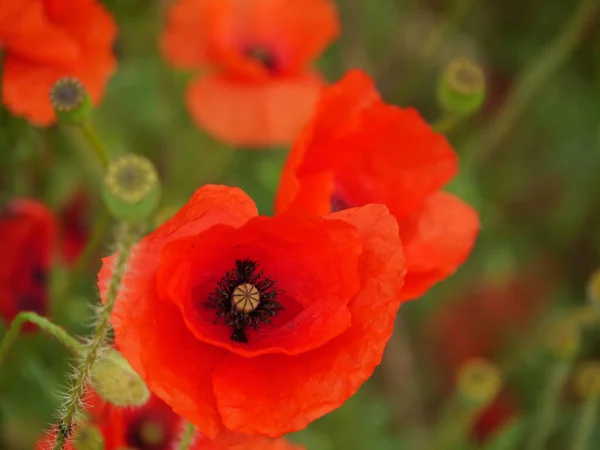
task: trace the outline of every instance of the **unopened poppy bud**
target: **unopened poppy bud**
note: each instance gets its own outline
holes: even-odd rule
[[[457,389],[460,396],[469,403],[477,405],[483,405],[487,404],[495,398],[502,384],[501,374],[495,365],[484,359],[471,359],[463,364],[459,369],[457,377]]]
[[[126,154],[111,162],[108,166],[105,178],[103,193],[103,199],[108,209],[116,218],[124,220],[141,220],[151,214],[158,204],[160,193],[160,185],[155,167],[147,158],[133,154]]]
[[[574,387],[577,393],[583,398],[600,398],[600,361],[590,361],[584,363],[576,370],[574,380]]]
[[[560,358],[572,358],[576,353],[579,347],[580,341],[580,330],[575,321],[567,319],[563,319],[551,327],[548,331],[546,342],[549,349],[554,355]]]
[[[93,106],[88,94],[84,86],[77,78],[71,77],[64,77],[57,80],[52,87],[50,91],[50,101],[58,118],[62,121],[69,123],[81,123],[88,119],[93,110]]]
[[[91,424],[88,424],[78,429],[73,442],[73,446],[75,450],[104,450],[105,446],[103,435],[99,429]]]
[[[481,67],[473,61],[465,58],[454,58],[445,68],[438,84],[438,100],[441,107],[447,113],[459,115],[467,115],[476,111],[482,104],[485,98],[485,79],[483,71]]]
[[[142,406],[149,400],[150,393],[141,377],[137,374],[121,354],[120,352],[110,349],[94,362],[91,372],[90,384],[100,397],[110,403],[120,407],[135,406]]]
[[[588,283],[588,296],[591,303],[600,311],[600,269],[597,269],[590,277]]]

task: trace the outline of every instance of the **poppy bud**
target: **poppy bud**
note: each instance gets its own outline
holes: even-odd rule
[[[52,87],[50,91],[50,100],[57,116],[60,120],[69,123],[82,123],[89,118],[93,110],[93,106],[88,94],[84,86],[77,78],[71,77],[64,77],[57,80]]]
[[[116,350],[110,349],[94,362],[91,372],[90,384],[100,397],[112,404],[121,407],[144,405],[148,401],[150,394],[145,384],[141,378],[132,368],[122,355]]]
[[[546,343],[550,351],[557,357],[567,359],[572,358],[576,353],[579,347],[580,341],[580,331],[577,325],[573,320],[563,319],[550,328],[547,335]]]
[[[462,399],[471,404],[482,406],[491,402],[496,396],[502,384],[502,380],[501,375],[497,367],[490,362],[484,359],[471,359],[463,364],[459,369],[457,377],[457,390]]]
[[[73,442],[73,446],[75,450],[104,450],[105,446],[104,439],[102,434],[100,430],[96,427],[92,425],[88,424],[79,429],[76,434]]]
[[[133,154],[127,154],[116,159],[109,164],[107,169],[102,196],[106,206],[115,217],[122,220],[141,220],[148,216],[157,206],[160,194],[160,187],[157,173],[155,167],[147,158]]]
[[[482,104],[485,98],[485,80],[482,68],[474,62],[465,58],[454,58],[445,68],[438,84],[438,101],[442,109],[447,113],[457,115],[467,115],[476,111]]]
[[[597,269],[590,277],[588,283],[588,297],[591,302],[594,306],[600,310],[600,269]]]
[[[589,361],[580,365],[580,366],[575,373],[574,383],[574,387],[577,393],[583,398],[600,398],[600,361]]]

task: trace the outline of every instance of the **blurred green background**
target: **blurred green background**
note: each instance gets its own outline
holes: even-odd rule
[[[506,1],[444,0],[338,0],[343,33],[317,63],[330,82],[338,79],[349,68],[360,67],[372,74],[386,101],[402,106],[415,106],[432,124],[441,117],[435,93],[441,70],[454,57],[470,57],[484,67],[488,96],[480,112],[460,122],[447,134],[462,160],[462,171],[449,188],[477,208],[483,225],[474,253],[458,273],[423,297],[402,307],[398,326],[383,363],[365,387],[344,406],[293,437],[313,450],[413,449],[422,424],[435,429],[452,388],[455,366],[441,362],[428,330],[435,325],[435,317],[470,298],[499,297],[461,310],[475,321],[493,303],[495,309],[484,322],[491,327],[510,325],[511,331],[497,330],[502,342],[489,355],[504,369],[517,412],[512,434],[505,433],[504,446],[485,448],[510,449],[530,433],[539,393],[554,362],[536,337],[539,324],[567,314],[586,303],[587,278],[600,264],[600,31],[597,2],[550,0]],[[165,213],[183,204],[197,187],[210,182],[242,187],[256,202],[262,214],[270,215],[286,150],[238,151],[212,139],[192,124],[182,96],[190,75],[170,68],[158,52],[157,43],[167,2],[146,0],[104,0],[120,27],[116,51],[120,63],[93,121],[112,154],[134,151],[150,157],[157,165],[164,187],[160,213]],[[2,195],[37,197],[59,212],[76,191],[88,192],[84,220],[92,228],[102,209],[96,194],[100,177],[87,145],[76,132],[65,128],[34,129],[2,110],[0,134]],[[40,335],[21,336],[0,376],[0,449],[28,449],[52,417],[69,368],[69,355],[57,342]],[[95,257],[66,298],[62,297],[67,285],[68,269],[57,264],[52,277],[52,319],[77,334],[86,333],[91,317],[90,303],[96,296],[94,277],[100,261]],[[548,448],[563,449],[572,432],[580,402],[567,392],[562,394],[558,425]],[[449,321],[452,336],[464,334],[477,347],[486,336],[469,331],[470,321]],[[598,333],[591,329],[581,349],[581,359],[600,357]],[[105,231],[99,256],[110,252],[111,233]],[[589,447],[600,448],[600,422]],[[472,438],[459,448],[484,448]],[[509,318],[495,320],[505,311]],[[520,289],[505,289],[514,282]]]

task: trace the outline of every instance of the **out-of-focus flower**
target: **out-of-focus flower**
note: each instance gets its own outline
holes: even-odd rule
[[[88,241],[89,237],[89,229],[87,213],[89,198],[85,192],[79,191],[71,197],[64,207],[59,211],[59,219],[61,231],[61,255],[67,264],[73,264],[78,260]]]
[[[162,49],[167,59],[177,67],[195,70],[210,69],[209,73],[193,81],[187,92],[187,102],[192,116],[197,124],[219,139],[237,146],[256,147],[290,143],[311,115],[323,80],[310,64],[339,33],[339,25],[334,3],[329,0],[178,0],[170,10],[162,42]]]
[[[10,322],[20,311],[33,311],[42,315],[47,312],[48,296],[46,283],[51,260],[52,251],[57,237],[57,226],[52,212],[41,203],[34,200],[21,198],[11,200],[0,209],[0,234],[3,244],[3,257],[0,263],[0,315],[4,321]],[[33,329],[30,325],[24,329]]]
[[[384,348],[391,334],[398,306],[405,269],[396,221],[384,205],[369,205],[319,217],[290,213],[271,218],[257,216],[256,204],[239,189],[211,185],[201,188],[177,214],[139,242],[129,260],[112,316],[117,346],[153,391],[212,440],[227,431],[273,437],[304,428],[307,424],[340,406],[368,379],[381,360]],[[104,299],[116,257],[104,258],[98,284]]]
[[[181,418],[174,413],[171,408],[154,395],[144,406],[135,408],[120,408],[103,402],[101,398],[93,392],[87,402],[88,406],[87,413],[88,424],[74,430],[73,442],[68,444],[69,449],[78,450],[78,442],[81,438],[78,433],[85,432],[87,425],[94,430],[99,430],[104,442],[103,450],[119,450],[125,448],[139,450],[169,450],[173,448],[181,429]],[[38,440],[37,450],[50,450],[52,446],[52,430]]]
[[[116,62],[112,52],[112,46],[116,33],[115,21],[96,0],[38,0],[34,1],[2,0],[0,4],[0,45],[3,51],[2,102],[14,115],[23,116],[35,125],[48,125],[55,121],[56,117],[49,98],[50,89],[59,78],[67,76],[75,77],[82,82],[94,103],[98,102],[103,94],[107,80],[114,70]]]
[[[474,440],[480,443],[484,442],[510,423],[510,422],[518,413],[517,403],[507,391],[502,391],[495,400],[483,409],[477,416],[473,424],[471,431],[471,435]]]
[[[478,214],[468,205],[456,197],[440,190],[458,171],[457,156],[444,137],[434,132],[413,108],[404,109],[384,103],[374,88],[372,80],[361,71],[351,71],[340,81],[324,89],[313,118],[296,141],[285,166],[276,200],[277,213],[293,209],[318,215],[371,203],[384,203],[398,221],[407,261],[407,273],[402,298],[416,298],[425,293],[432,285],[453,273],[468,256],[473,246],[479,227]]]

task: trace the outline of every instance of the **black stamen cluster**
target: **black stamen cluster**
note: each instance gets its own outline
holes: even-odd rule
[[[216,309],[216,324],[222,317],[226,325],[232,328],[231,339],[237,342],[248,343],[245,328],[249,326],[256,330],[263,324],[271,324],[270,318],[276,315],[283,308],[280,303],[276,301],[277,295],[280,291],[275,288],[275,281],[264,275],[264,271],[258,270],[258,264],[250,259],[236,260],[236,267],[226,273],[213,292],[209,294],[208,299],[204,304],[207,308]],[[247,313],[238,311],[232,303],[232,295],[236,287],[246,283],[253,285],[258,291],[260,295],[260,303],[254,311]]]

